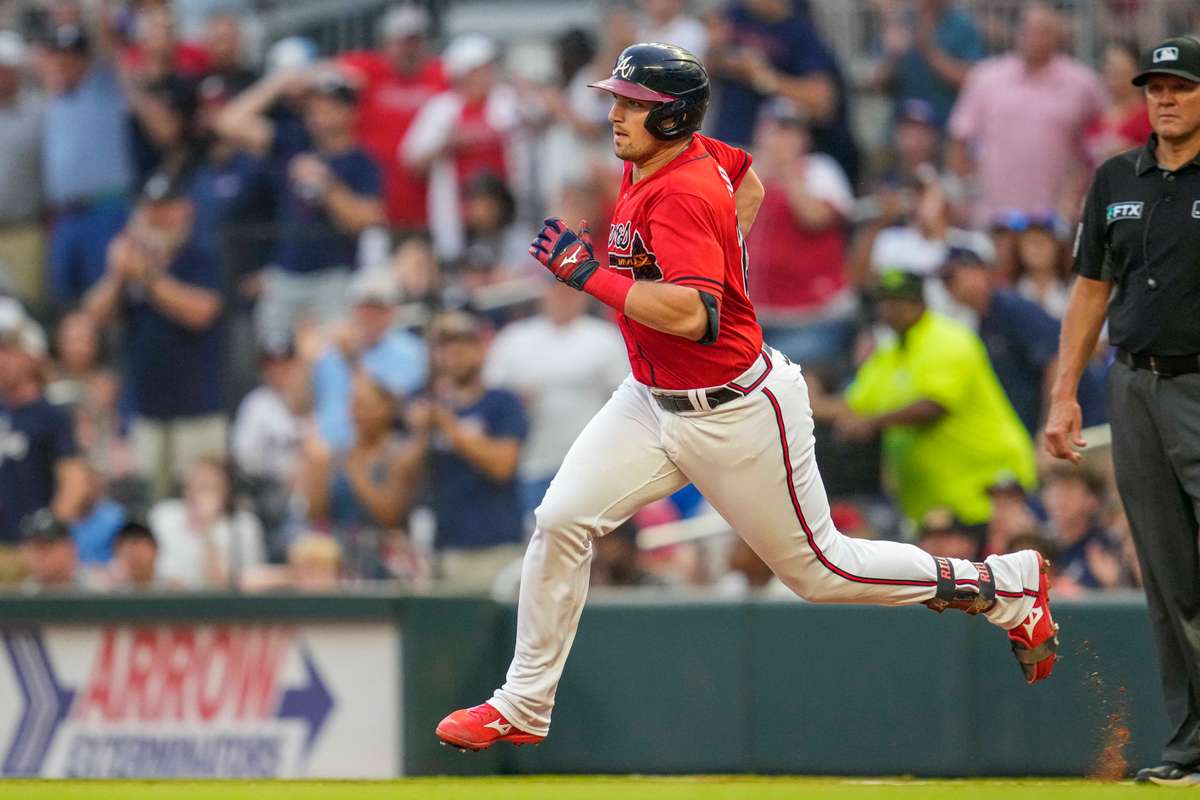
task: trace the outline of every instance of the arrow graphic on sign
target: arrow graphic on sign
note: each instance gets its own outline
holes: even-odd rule
[[[24,710],[11,739],[11,746],[4,759],[2,774],[9,776],[37,776],[54,739],[55,734],[71,708],[75,692],[60,685],[41,638],[33,630],[7,630],[2,635],[5,649],[13,667],[24,702]]]
[[[307,674],[307,685],[299,688],[289,689],[283,693],[276,719],[294,719],[308,722],[308,732],[305,742],[305,755],[310,751],[334,704],[334,699],[318,673],[307,648],[301,645],[299,649]]]

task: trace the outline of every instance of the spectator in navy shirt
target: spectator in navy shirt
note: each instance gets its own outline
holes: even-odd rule
[[[127,383],[134,408],[133,441],[139,471],[151,484],[152,496],[161,497],[186,466],[201,457],[224,455],[226,423],[222,410],[221,304],[219,267],[214,254],[202,246],[194,234],[194,205],[185,191],[185,182],[177,175],[158,173],[147,182],[129,225],[109,248],[107,274],[87,295],[85,306],[103,324],[119,316],[125,321]]]
[[[45,337],[35,323],[23,316],[15,305],[6,305],[0,324],[0,585],[18,582],[23,574],[18,548],[23,520],[40,508],[49,507],[55,518],[63,522],[78,519],[87,495],[87,470],[77,450],[69,413],[50,404],[44,396],[42,371],[46,350]]]
[[[342,316],[348,277],[357,264],[358,234],[384,222],[381,173],[375,161],[356,145],[354,128],[357,114],[358,92],[340,72],[327,70],[310,75],[309,92],[303,106],[305,127],[313,149],[287,157],[280,179],[279,240],[265,276],[257,312],[259,336],[264,340],[277,340],[290,336],[297,321],[310,316],[323,323]],[[258,102],[249,106],[243,97],[234,101],[217,122],[222,133],[241,128],[239,139],[263,152],[275,145],[278,129],[266,114],[274,95],[258,85],[246,93]],[[278,86],[274,96],[280,96],[296,76],[266,86]]]
[[[1059,324],[1035,303],[1010,290],[994,286],[989,264],[974,251],[963,248],[950,248],[941,275],[952,297],[979,315],[978,332],[985,345],[994,370],[1011,403],[1030,434],[1036,434],[1042,418],[1042,404],[1048,381],[1052,381],[1057,354]]]
[[[795,0],[739,0],[711,22],[708,64],[717,97],[717,115],[712,124],[712,136],[744,147],[750,144],[761,103],[774,95],[783,95],[798,105],[812,122],[813,149],[836,159],[854,186],[859,178],[859,154],[848,124],[845,82],[832,52],[819,36],[809,16],[806,3]]]
[[[451,312],[434,321],[433,350],[435,373],[441,378],[433,392],[433,401],[415,401],[409,405],[408,420],[419,446],[431,450],[432,493],[437,525],[436,546],[439,555],[440,577],[448,589],[471,592],[489,591],[501,570],[522,556],[524,530],[516,478],[521,447],[528,433],[529,422],[517,396],[506,390],[486,389],[480,379],[486,351],[478,320],[463,312]]]

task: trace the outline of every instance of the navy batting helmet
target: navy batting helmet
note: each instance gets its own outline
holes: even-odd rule
[[[687,136],[700,128],[709,100],[709,80],[705,68],[693,54],[676,45],[657,43],[640,43],[629,46],[621,53],[610,78],[588,85],[637,100],[660,103],[646,116],[645,127],[658,139],[671,140]]]

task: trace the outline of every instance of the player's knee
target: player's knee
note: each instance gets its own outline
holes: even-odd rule
[[[534,511],[534,516],[538,530],[552,536],[567,536],[576,537],[580,535],[586,536],[586,528],[583,522],[583,517],[576,505],[568,500],[564,501],[558,500],[549,493]]]

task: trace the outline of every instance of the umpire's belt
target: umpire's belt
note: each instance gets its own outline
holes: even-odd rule
[[[1142,354],[1135,354],[1123,349],[1118,348],[1116,359],[1132,369],[1150,370],[1156,376],[1168,378],[1188,374],[1200,373],[1200,355],[1196,354],[1179,356],[1157,356]]]
[[[748,369],[731,382],[719,387],[678,391],[651,389],[654,399],[662,409],[674,412],[709,411],[719,406],[742,397],[757,389],[772,371],[773,365],[769,355],[763,351]]]

